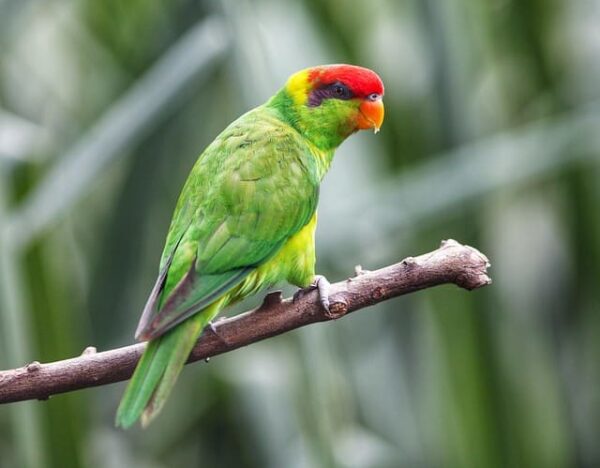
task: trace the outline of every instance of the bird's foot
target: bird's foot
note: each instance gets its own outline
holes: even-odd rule
[[[210,329],[213,335],[217,337],[221,343],[227,346],[229,345],[229,343],[218,331],[215,325],[215,321],[209,321],[206,328]],[[217,322],[221,320],[223,319],[218,319]]]
[[[321,275],[316,275],[312,284],[305,288],[300,289],[294,293],[292,300],[294,302],[296,302],[303,297],[308,293],[316,289],[319,295],[319,300],[321,304],[325,311],[329,312],[329,299],[330,283],[325,276]]]

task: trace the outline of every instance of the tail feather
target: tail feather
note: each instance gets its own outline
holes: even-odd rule
[[[141,416],[141,423],[144,428],[156,417],[162,409],[188,357],[191,351],[207,322],[201,314],[190,318],[189,323],[185,323],[185,329],[179,335],[175,344],[170,346],[169,359],[160,380],[156,386]],[[174,331],[178,332],[179,328]]]
[[[116,417],[116,425],[125,428],[132,426],[140,416],[152,394],[155,387],[164,371],[164,365],[157,355],[164,337],[161,337],[148,343],[148,345],[141,358],[129,383],[121,400]]]
[[[192,349],[203,329],[217,314],[221,308],[222,300],[212,304],[165,334],[149,342],[126,389],[118,409],[116,417],[116,425],[125,428],[131,427],[141,416],[142,427],[146,427],[160,411],[164,405]]]

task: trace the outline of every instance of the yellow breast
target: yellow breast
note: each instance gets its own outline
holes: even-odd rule
[[[288,240],[275,255],[247,276],[245,280],[231,292],[231,303],[260,291],[282,281],[286,281],[299,287],[306,287],[313,281],[315,273],[315,233],[317,221],[317,214],[315,213],[309,222],[299,231]]]

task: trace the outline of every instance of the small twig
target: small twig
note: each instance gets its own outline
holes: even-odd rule
[[[216,333],[204,333],[190,355],[189,362],[203,360],[312,323],[337,319],[349,313],[394,297],[441,284],[453,283],[460,287],[470,290],[490,284],[491,280],[487,274],[489,263],[486,257],[475,249],[452,240],[443,242],[440,248],[430,253],[407,259],[394,265],[370,272],[363,271],[351,280],[336,283],[331,285],[329,314],[325,312],[320,305],[316,292],[308,293],[296,302],[281,299],[281,293],[272,293],[266,296],[264,303],[259,308],[231,318],[220,320],[214,325]],[[46,399],[52,395],[84,388],[103,385],[128,379],[145,347],[145,342],[99,353],[90,347],[80,357],[44,364],[35,361],[23,367],[11,370],[0,371],[0,404],[33,399]]]

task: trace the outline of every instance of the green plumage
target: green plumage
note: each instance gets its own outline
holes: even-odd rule
[[[153,313],[140,323],[139,335],[144,338],[157,338],[151,341],[127,389],[117,414],[117,425],[127,427],[134,423],[146,409],[144,423],[148,422],[159,411],[171,385],[161,395],[155,390],[160,381],[174,382],[192,347],[202,330],[223,306],[242,298],[231,294],[216,307],[208,307],[213,301],[229,293],[254,271],[277,253],[289,239],[310,221],[316,210],[321,170],[313,154],[316,150],[287,124],[277,108],[264,106],[247,113],[226,129],[205,151],[194,166],[178,201],[161,262],[161,268],[168,267],[159,295],[151,305]],[[314,263],[299,275],[295,265],[283,262],[249,289],[252,293],[294,275],[293,282],[305,287],[314,277]],[[181,325],[161,336],[166,330],[183,321]],[[151,330],[151,335],[144,335],[144,327]],[[172,377],[164,374],[168,368]]]
[[[284,88],[267,103],[247,113],[231,124],[207,147],[194,166],[185,184],[177,204],[161,260],[159,276],[142,315],[136,338],[150,341],[133,375],[117,412],[116,424],[127,428],[141,417],[144,426],[160,411],[194,344],[205,326],[226,306],[275,283],[284,280],[302,287],[308,286],[315,275],[314,235],[319,183],[329,167],[335,147],[354,130],[348,125],[348,115],[356,111],[358,103],[350,101],[328,101],[313,111],[300,103]]]

